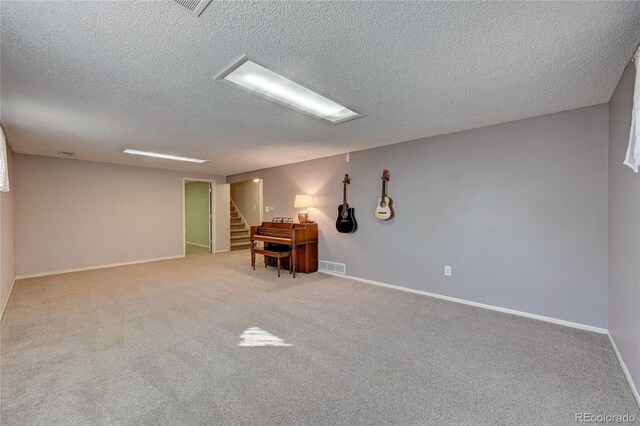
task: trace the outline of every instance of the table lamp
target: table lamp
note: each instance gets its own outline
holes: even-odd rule
[[[294,208],[303,208],[298,214],[299,223],[308,223],[309,220],[307,208],[313,207],[312,195],[301,194],[303,195],[296,195],[295,197]]]

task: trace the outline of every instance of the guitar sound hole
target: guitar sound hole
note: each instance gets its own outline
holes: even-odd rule
[[[380,206],[383,208],[386,207],[386,202],[382,201],[384,202],[381,202]]]

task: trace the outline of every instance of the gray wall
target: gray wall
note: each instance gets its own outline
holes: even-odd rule
[[[632,110],[635,68],[631,62],[626,69],[610,101],[609,156],[609,330],[634,380],[636,387],[640,385],[640,175],[635,174],[630,168],[622,164],[628,144]]]
[[[347,263],[347,274],[435,293],[600,327],[607,328],[607,195],[608,105],[595,106],[457,133],[429,138],[352,153],[348,165],[342,155],[228,177],[229,182],[258,177],[264,178],[264,205],[276,207],[272,213],[265,213],[265,221],[274,216],[297,216],[293,206],[294,194],[313,193],[316,208],[311,210],[312,218],[320,222],[320,259]],[[341,179],[347,171],[352,179],[348,199],[355,208],[360,230],[350,235],[338,234],[334,225],[342,195]],[[385,167],[392,173],[387,193],[395,202],[396,217],[390,221],[377,221],[372,214],[380,190],[381,172]],[[453,265],[453,274],[450,278],[443,275],[444,264]]]
[[[247,181],[234,183],[231,184],[231,198],[235,203],[238,208],[249,225],[259,225],[261,221],[261,209],[260,202],[262,187],[262,181],[258,182],[254,182],[252,179]]]
[[[0,306],[3,314],[7,302],[13,285],[15,276],[14,259],[14,201],[15,185],[13,169],[13,153],[8,145],[7,148],[10,192],[0,192]]]
[[[139,167],[25,155],[16,155],[14,159],[16,180],[13,189],[15,193],[16,275],[34,274],[183,255],[183,177],[215,179],[217,184],[227,181],[224,177]],[[226,216],[229,217],[227,200]]]

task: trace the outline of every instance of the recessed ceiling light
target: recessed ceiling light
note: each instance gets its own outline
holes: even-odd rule
[[[152,152],[142,151],[131,149],[126,149],[122,152],[124,153],[136,155],[146,156],[165,159],[190,162],[199,163],[204,163],[208,161],[208,160],[197,159],[193,158],[172,155]]]
[[[269,69],[245,57],[244,57],[216,78],[234,83],[247,90],[281,104],[317,118],[322,118],[334,124],[340,123],[363,116],[363,115],[335,102],[302,84]]]

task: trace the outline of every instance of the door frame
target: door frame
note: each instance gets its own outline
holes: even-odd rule
[[[209,191],[210,195],[209,202],[209,213],[210,217],[209,222],[209,235],[210,241],[209,254],[213,254],[215,245],[215,208],[214,210],[215,202],[215,180],[184,177],[182,179],[182,223],[183,257],[186,257],[186,203],[185,191],[187,182],[205,182],[209,183]]]
[[[261,177],[259,183],[259,200],[260,218],[260,222],[264,222],[264,181]]]

